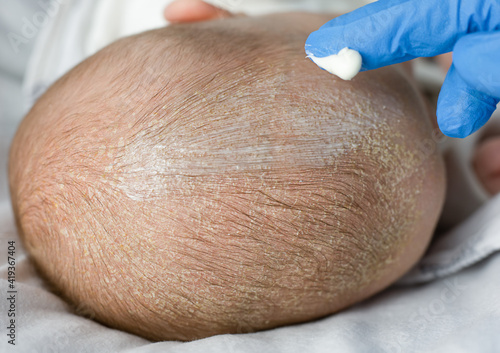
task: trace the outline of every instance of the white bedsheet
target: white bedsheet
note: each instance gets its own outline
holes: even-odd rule
[[[24,13],[32,14],[36,9],[36,1],[14,2],[7,0],[0,0],[0,128],[0,257],[0,352],[103,352],[263,352],[493,352],[500,352],[500,216],[500,196],[492,199],[471,217],[449,233],[434,242],[428,254],[408,276],[395,285],[375,297],[345,311],[318,321],[251,334],[223,335],[188,343],[172,342],[151,343],[139,337],[105,327],[85,317],[92,316],[82,307],[83,316],[74,315],[62,300],[50,292],[34,271],[26,256],[16,232],[7,194],[6,169],[7,148],[13,132],[23,113],[20,103],[23,69],[34,40],[30,40],[19,54],[13,54],[5,36],[6,31],[18,27]],[[9,345],[7,334],[9,303],[7,299],[7,253],[8,241],[16,241],[16,346]]]

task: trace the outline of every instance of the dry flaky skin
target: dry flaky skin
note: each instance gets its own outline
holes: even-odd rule
[[[70,302],[90,308],[98,321],[156,340],[171,339],[189,340],[221,333],[254,331],[317,318],[339,310],[384,288],[408,269],[422,253],[433,230],[442,201],[443,177],[439,157],[420,148],[420,144],[431,132],[420,98],[401,72],[391,68],[363,74],[352,83],[337,81],[305,59],[300,51],[309,28],[298,28],[288,17],[238,19],[186,26],[175,26],[119,41],[85,62],[53,86],[36,105],[22,124],[12,147],[10,173],[12,198],[23,240],[42,273]]]

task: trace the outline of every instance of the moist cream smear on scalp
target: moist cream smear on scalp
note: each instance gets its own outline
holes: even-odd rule
[[[346,47],[341,50],[338,54],[331,55],[326,57],[319,58],[314,56],[315,55],[309,54],[308,56],[313,62],[321,68],[339,77],[344,80],[350,80],[356,76],[361,69],[362,63],[362,59],[361,55],[357,51],[350,49]]]

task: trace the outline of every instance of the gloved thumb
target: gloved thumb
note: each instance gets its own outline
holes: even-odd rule
[[[454,47],[453,56],[453,61],[456,69],[465,82],[477,90],[495,98],[500,99],[500,31],[495,32],[481,32],[467,35],[458,40]]]
[[[499,100],[476,89],[464,80],[453,65],[452,65],[442,86],[438,101],[437,116],[438,125],[444,134],[451,137],[464,138],[476,131],[486,123],[496,109]]]

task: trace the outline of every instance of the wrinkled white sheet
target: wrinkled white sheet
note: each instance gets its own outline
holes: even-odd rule
[[[0,0],[0,149],[0,280],[0,352],[103,352],[177,352],[348,352],[500,352],[500,216],[500,196],[492,199],[471,217],[450,232],[434,242],[428,254],[408,276],[392,287],[375,297],[345,311],[317,321],[253,334],[223,335],[188,343],[172,342],[151,343],[141,338],[102,326],[85,317],[75,315],[61,299],[51,293],[34,271],[26,256],[16,232],[7,194],[6,167],[8,143],[22,114],[20,94],[23,71],[34,40],[26,44],[20,53],[13,54],[4,33],[18,26],[23,13],[32,13],[36,7],[36,1],[16,2]],[[9,345],[6,333],[9,305],[7,299],[7,241],[16,241],[16,347]]]

